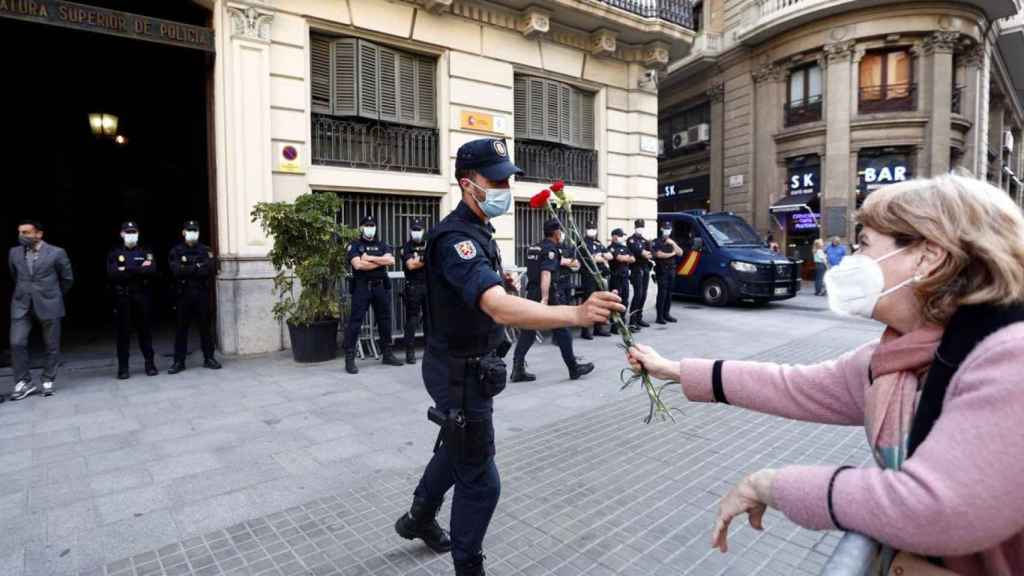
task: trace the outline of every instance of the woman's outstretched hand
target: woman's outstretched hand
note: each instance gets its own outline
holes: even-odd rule
[[[672,381],[679,380],[679,362],[671,361],[658,354],[651,346],[636,344],[627,351],[627,359],[632,369],[637,372],[644,368],[653,378],[661,380]]]
[[[712,537],[712,547],[717,548],[724,554],[728,549],[727,539],[729,525],[735,517],[744,513],[748,514],[750,525],[757,530],[763,530],[763,517],[767,508],[774,505],[772,498],[772,486],[776,473],[774,469],[762,469],[742,479],[720,502],[718,515]]]

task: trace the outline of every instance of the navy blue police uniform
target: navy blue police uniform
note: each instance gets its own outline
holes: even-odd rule
[[[487,290],[504,284],[500,256],[491,225],[480,218],[463,201],[428,234],[425,263],[427,302],[425,318],[426,348],[421,368],[425,386],[435,405],[428,412],[430,419],[441,426],[433,456],[415,490],[412,509],[396,522],[396,531],[405,538],[421,538],[435,551],[451,550],[457,576],[483,575],[482,543],[500,495],[500,479],[494,459],[493,397],[502,391],[506,383],[505,364],[495,352],[504,341],[504,329],[480,308],[480,299]],[[503,181],[521,171],[510,162],[504,141],[481,139],[464,144],[457,153],[456,170],[473,170],[493,181]],[[452,508],[450,542],[434,519],[447,491],[453,487],[455,491]]]
[[[616,257],[623,256],[630,256],[631,252],[626,245],[613,240],[608,249],[609,256],[611,257],[610,270],[611,274],[610,283],[611,290],[617,292],[623,304],[628,307],[630,303],[630,276],[631,272],[629,263],[619,261]],[[614,229],[612,233],[613,238],[624,236],[624,232],[620,229]],[[611,331],[614,335],[618,333],[618,327],[613,324]]]
[[[422,314],[426,301],[425,270],[422,266],[414,270],[408,269],[408,262],[412,259],[417,259],[422,263],[425,259],[425,239],[421,237],[419,241],[410,238],[402,247],[401,256],[405,280],[403,292],[403,300],[405,308],[405,320],[404,343],[406,351],[406,363],[415,364],[414,344],[416,332],[420,326]],[[422,220],[416,218],[409,229],[413,232],[421,232],[425,229]]]
[[[343,348],[346,358],[346,370],[351,373],[359,372],[354,363],[355,348],[363,321],[370,307],[372,306],[381,346],[383,363],[391,365],[402,365],[393,355],[391,331],[391,285],[385,265],[371,270],[353,270],[349,283],[349,289],[351,296],[351,306],[350,313],[345,329]],[[349,261],[362,256],[382,257],[392,254],[392,247],[386,242],[379,240],[380,232],[376,231],[372,239],[368,239],[362,234],[349,245],[347,257]],[[366,215],[360,222],[360,227],[376,227],[375,218]]]
[[[594,292],[598,291],[599,287],[595,278],[588,271],[596,265],[596,270],[606,279],[610,278],[610,270],[606,262],[595,262],[587,257],[588,253],[594,257],[602,256],[608,253],[608,249],[597,239],[588,237],[583,240],[586,251],[580,249],[576,250],[580,259],[589,261],[591,265],[581,262],[581,283],[582,291],[581,300],[586,301]],[[581,337],[585,339],[592,339],[591,334],[602,336],[610,336],[605,324],[597,324],[592,328],[582,328]],[[597,229],[593,223],[588,223],[587,229]]]
[[[643,319],[643,311],[646,300],[650,278],[650,274],[653,263],[643,255],[644,251],[651,252],[651,243],[637,232],[626,241],[630,254],[636,258],[635,262],[630,265],[630,279],[633,291],[633,297],[630,303],[630,324],[632,328],[645,327],[650,326]],[[635,228],[642,228],[645,224],[641,218],[635,221]]]
[[[221,368],[214,358],[214,344],[211,326],[209,284],[216,267],[216,260],[210,248],[197,241],[191,244],[183,241],[170,250],[168,258],[169,267],[174,281],[176,313],[176,328],[174,352],[174,364],[168,373],[176,373],[185,369],[185,360],[188,350],[188,331],[193,318],[197,320],[205,366],[214,369]],[[184,223],[183,229],[188,232],[199,232],[199,225],[195,220],[189,220]]]
[[[151,376],[156,374],[151,328],[152,293],[153,283],[157,275],[157,265],[152,252],[140,243],[130,248],[122,244],[109,252],[107,258],[107,275],[112,294],[116,329],[116,346],[118,365],[118,378],[125,379],[129,377],[130,331],[135,328],[140,349],[145,360],[146,373]],[[129,220],[121,225],[121,233],[138,233],[138,226]]]
[[[658,257],[658,253],[674,253],[675,245],[669,241],[669,237],[661,233],[661,229],[659,226],[659,236],[652,244],[652,252],[655,259],[655,272],[658,290],[656,305],[657,323],[662,324],[675,321],[670,312],[672,298],[672,286],[675,275],[675,268],[677,260],[676,256],[666,257]]]

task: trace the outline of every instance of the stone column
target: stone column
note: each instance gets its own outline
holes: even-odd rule
[[[753,112],[754,148],[754,168],[751,184],[753,212],[752,222],[759,233],[764,234],[770,227],[768,208],[774,191],[782,187],[782,179],[778,176],[774,141],[773,137],[783,124],[782,117],[783,97],[781,93],[785,72],[782,68],[774,64],[765,64],[751,73],[755,83]]]
[[[922,78],[926,81],[918,85],[923,95],[927,91],[927,106],[923,108],[929,111],[929,120],[927,136],[926,166],[922,166],[922,172],[934,176],[946,173],[950,170],[951,115],[953,72],[953,52],[960,34],[956,32],[940,31],[934,33],[925,40],[922,46],[923,64],[925,73]]]
[[[710,100],[711,128],[710,157],[710,211],[722,211],[724,204],[724,197],[726,184],[724,176],[724,149],[723,145],[725,137],[724,130],[724,82],[720,80],[715,80],[706,92]]]
[[[850,126],[853,109],[851,103],[856,102],[853,61],[855,41],[848,40],[825,45],[824,49],[827,64],[826,77],[828,96],[826,103],[826,117],[827,127],[824,184],[822,191],[822,237],[836,235],[845,237],[849,226],[850,206],[855,204],[853,176],[850,166]]]
[[[273,201],[271,135],[271,110],[270,53],[272,12],[263,8],[239,2],[228,2],[220,5],[219,18],[216,90],[218,185],[217,205],[221,268],[217,281],[217,302],[218,334],[221,350],[226,353],[249,353],[280,349],[284,343],[282,327],[270,314],[275,298],[273,291],[273,271],[266,256],[272,244],[251,221],[249,214],[257,202]]]

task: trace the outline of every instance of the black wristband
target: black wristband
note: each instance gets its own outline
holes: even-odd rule
[[[846,531],[838,521],[835,515],[833,504],[833,492],[835,481],[839,474],[845,470],[853,468],[853,466],[846,465],[848,466],[840,466],[832,475],[829,482],[827,494],[827,506],[830,519],[837,530]]]
[[[712,389],[714,400],[719,403],[729,404],[724,393],[722,378],[722,369],[724,361],[720,360],[714,361],[712,372]]]

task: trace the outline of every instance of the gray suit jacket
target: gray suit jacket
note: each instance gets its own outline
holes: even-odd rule
[[[23,318],[32,309],[40,319],[51,319],[62,318],[65,314],[64,297],[69,291],[73,283],[73,275],[69,258],[63,249],[43,242],[31,275],[26,258],[26,248],[17,246],[10,249],[8,257],[8,267],[15,285],[11,306],[11,319]]]

